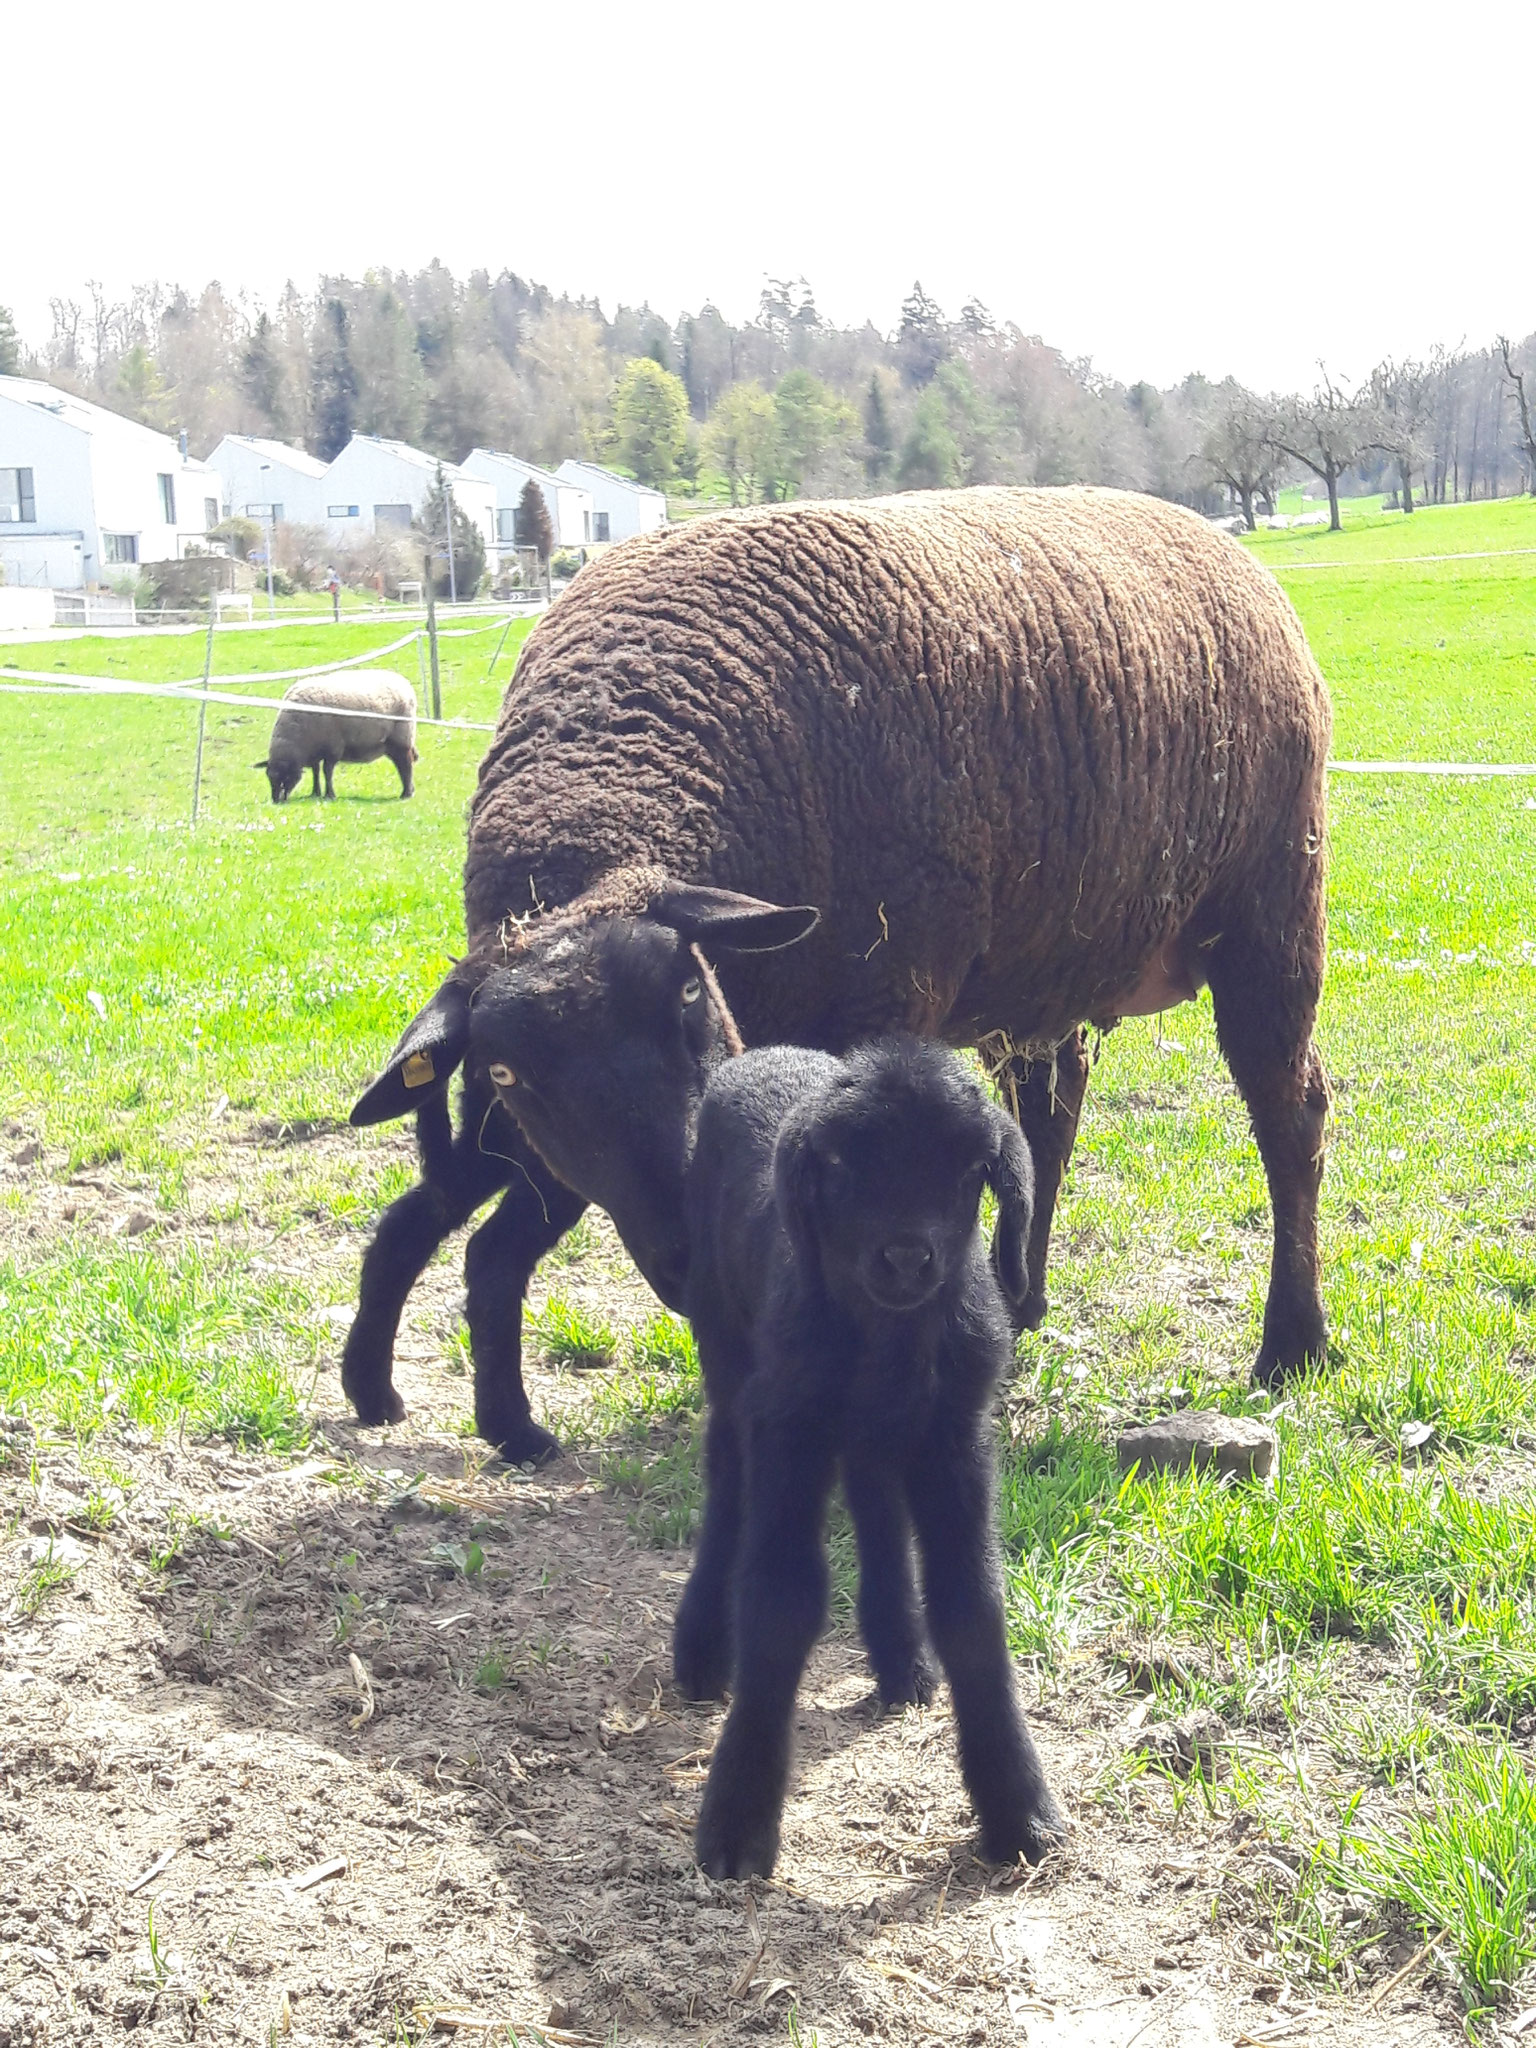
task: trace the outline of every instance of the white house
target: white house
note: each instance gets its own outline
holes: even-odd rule
[[[304,451],[272,439],[231,434],[222,438],[207,460],[221,478],[223,513],[264,522],[269,516],[276,522],[315,524],[324,518],[326,464]]]
[[[356,434],[323,473],[323,523],[339,543],[395,528],[407,531],[427,501],[440,466],[457,508],[478,527],[486,544],[488,559],[494,560],[497,552],[496,495],[492,485],[403,442]]]
[[[557,548],[580,548],[595,540],[593,499],[590,491],[509,453],[476,447],[461,466],[464,475],[489,483],[495,491],[497,539],[505,549],[516,545],[516,513],[526,485],[534,481],[544,499]]]
[[[144,563],[180,559],[189,543],[200,542],[221,517],[221,488],[216,472],[186,455],[185,443],[37,380],[0,376],[0,566],[9,585],[71,590],[106,583]]]
[[[599,466],[569,458],[562,462],[556,474],[561,479],[589,491],[593,507],[593,541],[615,541],[660,528],[666,523],[666,499],[661,492]]]

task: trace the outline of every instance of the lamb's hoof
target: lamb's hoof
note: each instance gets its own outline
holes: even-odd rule
[[[710,1878],[731,1879],[772,1876],[779,1848],[779,1823],[776,1815],[755,1819],[711,1808],[706,1787],[706,1798],[697,1826],[695,1848],[699,1868]]]
[[[561,1456],[563,1448],[556,1437],[530,1418],[496,1430],[483,1429],[478,1432],[494,1444],[506,1463],[516,1466],[546,1464]]]
[[[984,1860],[1003,1865],[1015,1864],[1021,1855],[1031,1865],[1037,1865],[1047,1853],[1065,1844],[1067,1833],[1065,1817],[1049,1788],[1042,1785],[1037,1793],[1019,1813],[982,1826],[981,1854]]]
[[[381,1388],[362,1395],[350,1388],[343,1388],[353,1406],[359,1426],[373,1427],[400,1422],[405,1419],[407,1411],[404,1401],[392,1384],[387,1383]]]
[[[886,1680],[879,1680],[879,1697],[882,1710],[890,1711],[912,1706],[926,1707],[931,1705],[937,1691],[938,1675],[925,1656],[918,1655],[907,1670]]]
[[[1325,1330],[1315,1329],[1302,1334],[1273,1340],[1267,1333],[1252,1372],[1251,1379],[1253,1386],[1268,1389],[1280,1388],[1293,1375],[1326,1362],[1328,1350]]]
[[[1034,1332],[1042,1326],[1049,1311],[1049,1301],[1043,1289],[1036,1289],[1027,1294],[1013,1309],[1014,1322],[1019,1332]]]

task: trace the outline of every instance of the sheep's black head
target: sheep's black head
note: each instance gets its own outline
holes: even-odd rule
[[[303,764],[290,759],[278,761],[269,757],[253,765],[267,773],[273,803],[286,802],[290,794],[303,778]]]
[[[710,1072],[739,1045],[704,953],[774,951],[807,935],[818,919],[814,908],[787,908],[718,890],[668,886],[635,915],[560,916],[521,932],[505,962],[476,977],[452,976],[404,1035],[384,1073],[353,1110],[353,1123],[371,1123],[406,1112],[443,1084],[462,1059],[469,1087],[495,1096],[560,1181],[608,1211],[637,1265],[663,1299],[676,1304],[687,1271],[683,1181],[698,1111]]]
[[[1024,1254],[1032,1212],[1033,1178],[1028,1150],[1015,1123],[992,1104],[952,1054],[937,1045],[899,1036],[850,1054],[839,1077],[786,1121],[774,1155],[776,1196],[782,1219],[801,1257],[817,1260],[828,1292],[856,1311],[870,1304],[889,1312],[909,1312],[944,1295],[966,1271],[984,1183],[992,1186],[998,1198],[997,1264],[1004,1286],[1016,1302],[1026,1291]]]

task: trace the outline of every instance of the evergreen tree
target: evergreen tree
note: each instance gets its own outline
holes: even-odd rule
[[[284,404],[284,370],[272,321],[265,311],[258,316],[241,358],[240,375],[244,394],[266,431],[282,439],[286,430],[286,408]]]
[[[878,373],[872,373],[865,398],[863,417],[865,450],[864,465],[867,478],[872,486],[878,486],[889,474],[894,453],[894,438],[882,384]]]
[[[337,297],[328,298],[322,311],[320,340],[314,355],[313,390],[315,452],[323,461],[332,461],[348,443],[354,430],[357,384],[349,350],[349,325],[345,304]],[[438,527],[441,532],[442,516],[439,508]]]
[[[942,312],[937,303],[927,295],[919,280],[903,304],[897,340],[897,350],[906,380],[916,386],[926,386],[949,351],[949,337]]]
[[[544,494],[535,480],[531,476],[525,484],[515,511],[516,544],[521,548],[529,548],[536,551],[541,567],[546,566],[554,549],[555,537]]]
[[[11,311],[6,307],[0,304],[0,375],[11,376],[20,374],[21,366],[21,352],[19,339]]]
[[[455,590],[459,600],[474,596],[484,575],[486,560],[484,539],[479,529],[452,499],[440,463],[433,484],[412,529],[431,547],[431,575],[437,597],[449,597]],[[451,504],[453,556],[451,575],[448,557],[445,503]]]

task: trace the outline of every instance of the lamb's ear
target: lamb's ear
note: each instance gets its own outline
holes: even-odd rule
[[[708,949],[755,953],[779,950],[806,938],[819,921],[820,911],[812,906],[785,907],[731,891],[679,884],[653,899],[646,912],[652,919],[678,932],[687,942],[704,944]]]
[[[994,1246],[995,1264],[1005,1290],[1015,1305],[1022,1303],[1028,1290],[1027,1247],[1033,1215],[1034,1189],[1033,1165],[1026,1141],[1014,1120],[999,1110],[993,1112],[995,1148],[987,1176],[997,1197],[998,1215]]]
[[[441,1090],[462,1061],[468,1044],[470,991],[451,977],[408,1025],[380,1075],[356,1103],[349,1118],[353,1126],[368,1126],[405,1115]]]
[[[811,1141],[812,1118],[802,1113],[788,1118],[776,1141],[773,1162],[775,1203],[781,1221],[799,1258],[814,1263],[817,1253],[816,1217],[819,1182],[819,1163]]]

